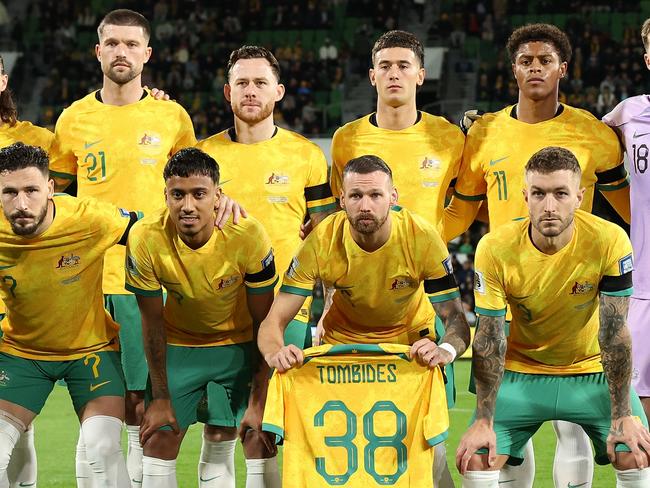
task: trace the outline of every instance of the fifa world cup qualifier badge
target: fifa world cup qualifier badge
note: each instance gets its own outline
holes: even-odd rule
[[[485,285],[483,275],[480,271],[476,270],[474,272],[474,290],[482,294],[485,294]]]
[[[629,254],[619,260],[619,270],[621,275],[625,274],[634,270],[633,262],[633,258],[632,254]]]
[[[131,276],[139,276],[139,273],[137,267],[137,263],[135,258],[129,255],[127,255],[126,260],[126,268],[128,272]]]
[[[451,256],[448,256],[444,261],[443,259],[442,264],[448,274],[453,274],[453,269],[452,260]]]

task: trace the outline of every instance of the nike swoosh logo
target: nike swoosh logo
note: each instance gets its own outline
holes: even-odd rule
[[[36,484],[36,482],[27,483],[23,482],[20,482],[19,485],[19,487],[26,487],[35,486]]]
[[[493,166],[502,161],[508,158],[507,156],[502,158],[494,160],[490,160],[489,165],[492,166]]]
[[[111,382],[111,380],[110,380],[94,385],[90,384],[90,391],[92,392],[101,387]]]
[[[16,266],[17,265],[10,265],[8,266],[0,266],[0,270],[4,270],[12,268]]]
[[[519,296],[517,296],[511,295],[511,298],[518,300],[522,300],[528,298],[533,295]]]
[[[140,480],[131,479],[131,482],[137,484],[142,484],[142,481]]]
[[[98,140],[93,142],[88,143],[84,143],[84,149],[87,149],[97,144],[103,140]]]
[[[577,488],[585,485],[589,483],[587,482],[586,482],[579,484],[572,484],[569,482],[567,486],[569,487],[567,488]]]
[[[219,182],[219,186],[221,186],[231,181],[232,181],[232,179],[228,179],[228,180],[221,181]]]
[[[223,475],[219,475],[214,477],[206,479],[205,479],[200,476],[200,481],[203,482],[208,482],[219,478]]]
[[[649,134],[650,134],[650,132],[646,133],[637,134],[635,130],[635,133],[633,135],[633,139],[634,139],[645,136]],[[576,486],[583,486],[581,485],[573,485]]]
[[[498,484],[503,484],[510,483],[515,481],[515,479],[513,479],[509,480],[499,481]]]

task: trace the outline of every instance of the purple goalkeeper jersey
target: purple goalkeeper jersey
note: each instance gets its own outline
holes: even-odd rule
[[[602,118],[605,123],[619,132],[624,145],[629,164],[631,204],[631,241],[633,246],[634,258],[633,283],[634,289],[633,297],[641,299],[650,299],[650,172],[649,168],[650,152],[650,95],[640,95],[625,100],[619,104],[608,114]]]

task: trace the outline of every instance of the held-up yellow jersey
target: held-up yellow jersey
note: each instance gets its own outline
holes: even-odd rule
[[[512,313],[506,358],[506,369],[522,373],[568,375],[602,371],[598,339],[599,323],[599,293],[628,297],[632,292],[631,272],[633,267],[631,242],[619,226],[579,210],[575,213],[573,237],[569,244],[554,255],[544,254],[533,245],[529,233],[529,218],[507,224],[484,236],[478,244],[475,259],[475,292],[476,312],[487,317],[505,315],[507,306]]]
[[[559,146],[570,150],[576,157],[582,169],[581,185],[587,188],[581,208],[591,212],[595,185],[602,190],[612,190],[628,185],[627,173],[622,162],[623,157],[618,139],[611,129],[584,110],[562,104],[562,113],[549,120],[532,125],[518,120],[512,115],[516,108],[509,106],[498,112],[484,115],[473,124],[467,136],[462,163],[455,188],[456,197],[467,200],[481,200],[487,197],[490,225],[493,230],[505,223],[528,216],[528,211],[522,192],[525,185],[524,172],[525,165],[533,154],[544,147]]]
[[[197,143],[197,147],[215,158],[219,165],[221,184],[226,194],[239,202],[262,223],[272,240],[277,269],[286,271],[292,257],[302,242],[299,235],[300,227],[308,214],[332,210],[336,207],[327,182],[327,161],[318,146],[294,132],[279,128],[270,139],[254,144],[236,143],[236,132],[231,128]],[[307,303],[295,318],[303,322],[309,322],[309,307]]]
[[[182,148],[194,145],[196,141],[191,120],[185,110],[175,102],[157,101],[147,94],[138,102],[123,106],[109,105],[101,102],[98,97],[99,92],[93,92],[65,109],[57,121],[50,160],[50,168],[52,176],[72,179],[77,178],[79,196],[91,196],[147,215],[164,207],[164,190],[163,169],[169,157]],[[107,254],[104,272],[104,294],[126,294],[124,287],[124,250],[121,246],[110,250]]]
[[[0,343],[0,352],[31,359],[46,360],[72,360],[97,351],[119,349],[117,337],[119,328],[103,307],[102,280],[103,256],[108,249],[123,239],[128,227],[135,219],[135,214],[93,199],[77,199],[70,196],[57,194],[54,198],[55,216],[52,225],[42,234],[34,238],[27,238],[15,235],[4,215],[0,219],[0,294],[7,307],[7,316],[2,322],[3,337]]]
[[[164,317],[168,344],[200,347],[242,343],[253,340],[252,320],[247,309],[246,294],[264,293],[271,291],[278,280],[270,241],[261,224],[251,217],[244,219],[236,226],[229,221],[222,230],[215,228],[210,240],[198,249],[189,248],[179,236],[166,209],[137,223],[129,233],[126,263],[126,288],[133,293],[144,296],[159,296],[165,287],[168,295],[164,307]]]
[[[367,252],[358,246],[350,232],[350,225],[345,212],[338,212],[324,220],[305,240],[285,275],[281,291],[306,296],[310,295],[315,280],[319,278],[330,288],[334,288],[333,302],[324,320],[324,341],[329,344],[387,342],[410,344],[425,336],[435,337],[433,304],[459,296],[447,249],[433,225],[403,208],[390,213],[391,233],[388,241],[375,252]]]
[[[408,346],[391,344],[321,346],[305,350],[304,364],[283,374],[275,373],[270,381],[263,420],[263,430],[274,433],[284,439],[283,477],[285,484],[294,488],[328,488],[332,486],[363,487],[383,486],[433,488],[432,471],[434,446],[447,438],[448,416],[443,376],[439,367],[431,371],[408,358]]]
[[[411,127],[400,130],[382,129],[376,125],[375,114],[363,117],[347,124],[336,131],[332,141],[332,168],[330,181],[334,197],[340,198],[342,173],[345,166],[351,159],[365,155],[376,155],[385,161],[392,170],[394,183],[399,193],[399,205],[425,218],[434,225],[438,226],[442,216],[446,192],[452,181],[457,176],[463,151],[464,137],[459,128],[441,117],[418,111],[418,121]]]

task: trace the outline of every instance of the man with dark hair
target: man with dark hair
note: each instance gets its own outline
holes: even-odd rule
[[[327,181],[327,163],[321,149],[297,133],[275,126],[273,115],[274,107],[284,96],[284,87],[280,82],[280,67],[272,53],[260,46],[244,46],[231,52],[227,68],[228,78],[224,90],[225,99],[230,103],[234,116],[234,127],[199,142],[198,147],[219,160],[224,183],[229,195],[244,205],[263,224],[272,241],[278,269],[285,270],[300,243],[300,228],[307,217],[315,225],[336,208]],[[210,427],[205,429],[199,470],[204,478],[211,478],[213,472],[234,472],[234,451],[237,433],[231,428],[217,429]],[[301,348],[311,346],[309,302],[300,308],[286,330],[285,341]],[[262,486],[264,473],[269,469],[276,473],[276,459],[249,459],[247,463],[249,488]],[[209,389],[210,412],[214,412],[223,397],[217,390],[214,400]],[[219,423],[206,422],[214,426]]]
[[[281,372],[302,363],[303,351],[294,345],[284,346],[282,339],[284,329],[311,291],[315,281],[320,278],[327,287],[335,289],[331,306],[323,321],[323,341],[328,344],[398,343],[411,346],[411,356],[432,368],[452,362],[456,356],[463,353],[469,343],[469,331],[447,250],[435,227],[425,220],[405,209],[392,209],[397,201],[397,192],[393,184],[390,168],[378,156],[366,155],[351,160],[343,170],[341,206],[344,210],[329,217],[308,236],[292,261],[269,314],[262,324],[258,340],[259,348],[269,365]],[[446,331],[436,344],[435,315],[445,320]]]
[[[363,154],[373,154],[385,159],[393,169],[395,184],[399,191],[400,205],[421,216],[434,226],[438,226],[441,220],[447,191],[457,176],[464,144],[464,137],[459,129],[442,117],[431,115],[417,109],[416,94],[418,87],[424,83],[425,74],[423,45],[412,33],[396,30],[384,33],[376,42],[372,50],[371,60],[372,66],[369,71],[370,82],[376,88],[377,96],[376,112],[346,124],[335,132],[332,142],[332,168],[330,182],[333,195],[339,199],[342,188],[342,171],[348,161]],[[436,486],[447,488],[454,486],[445,461],[444,442],[436,446],[436,459],[439,464],[435,468]],[[450,407],[454,404],[455,394],[452,365],[447,370],[447,397]],[[437,337],[441,337],[444,333],[441,320],[437,320]],[[329,309],[329,299],[325,309]]]
[[[239,432],[247,460],[274,457],[276,450],[270,437],[260,429],[270,370],[259,356],[255,342],[259,324],[269,311],[277,278],[271,242],[260,223],[250,217],[238,225],[228,223],[219,231],[213,227],[220,194],[219,167],[213,158],[196,148],[186,148],[173,155],[164,169],[166,208],[144,219],[134,227],[129,237],[126,264],[126,287],[136,295],[142,318],[144,342],[149,366],[149,377],[147,407],[141,427],[140,437],[144,450],[143,488],[169,488],[177,486],[175,468],[178,451],[187,428],[198,420],[197,410],[212,384],[224,392],[225,405],[220,405],[218,426],[226,426]],[[232,473],[220,472],[207,477],[200,473],[200,485],[229,487]],[[163,302],[162,291],[164,285],[170,298]]]
[[[478,244],[475,261],[476,276],[475,297],[480,320],[473,344],[473,361],[477,398],[477,406],[472,424],[460,442],[457,453],[457,465],[462,475],[464,488],[498,488],[499,470],[507,462],[514,464],[522,462],[526,443],[545,421],[559,419],[580,424],[594,443],[597,463],[615,465],[618,488],[646,488],[650,480],[648,467],[650,443],[646,417],[638,397],[631,387],[631,342],[625,319],[632,288],[632,246],[624,231],[616,225],[580,210],[585,191],[581,184],[581,167],[576,157],[565,148],[549,147],[536,152],[526,164],[524,197],[529,211],[529,217],[501,226],[484,237]],[[506,307],[513,312],[508,335],[505,331]]]
[[[629,220],[629,188],[621,151],[614,132],[586,111],[558,103],[559,81],[566,76],[571,53],[569,42],[565,34],[556,27],[545,24],[533,24],[518,28],[512,34],[508,43],[513,73],[519,88],[519,102],[496,113],[483,115],[469,130],[453,199],[444,212],[443,227],[444,238],[448,241],[466,231],[474,220],[482,201],[487,200],[491,230],[527,216],[526,202],[518,189],[524,186],[524,167],[529,158],[541,148],[551,145],[565,147],[574,153],[582,169],[582,184],[586,189],[581,205],[583,210],[591,211],[595,188],[600,190],[624,219]],[[590,482],[593,465],[589,440],[586,435],[577,425],[554,421],[553,425],[558,435],[554,472],[556,486],[577,485]],[[502,469],[502,481],[512,481],[523,488],[532,487],[534,476],[534,455],[531,441],[522,467]]]
[[[181,148],[194,145],[196,141],[190,117],[180,105],[174,102],[159,102],[148,95],[141,82],[142,71],[152,52],[149,42],[150,30],[147,20],[139,13],[128,10],[117,10],[107,14],[98,27],[99,40],[95,52],[103,73],[103,86],[65,109],[57,121],[50,168],[60,190],[73,180],[77,180],[79,196],[92,196],[148,215],[163,206],[162,170],[168,158]],[[142,450],[138,439],[147,375],[147,367],[142,348],[141,325],[135,297],[124,289],[124,248],[115,247],[106,255],[104,281],[105,305],[120,328],[120,342],[122,346],[122,362],[127,384],[126,419],[128,442],[127,466],[134,484],[140,486],[142,467]],[[83,471],[89,468],[80,460],[76,469],[83,480]],[[80,443],[77,448],[79,459],[83,458],[84,446]]]
[[[18,142],[0,150],[0,190],[4,219],[0,224],[0,295],[8,310],[2,324],[3,337],[0,343],[0,369],[3,375],[0,396],[0,487],[8,488],[7,465],[20,435],[40,412],[56,381],[65,380],[81,425],[80,436],[86,448],[86,457],[91,467],[86,482],[105,487],[129,487],[129,480],[121,449],[121,432],[124,415],[124,379],[119,357],[118,326],[104,309],[102,294],[102,265],[105,252],[115,244],[124,243],[131,224],[137,219],[136,215],[106,203],[54,194],[54,183],[49,177],[47,155],[43,149]]]

